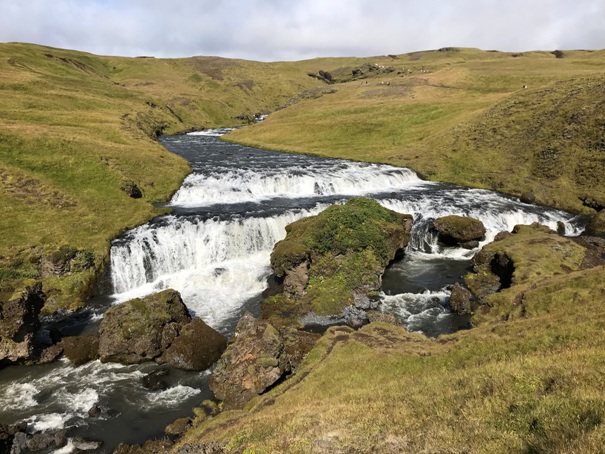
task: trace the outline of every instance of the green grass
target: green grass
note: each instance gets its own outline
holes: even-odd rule
[[[0,277],[0,295],[8,295],[32,279],[41,278],[35,265],[65,244],[95,254],[95,272],[100,272],[106,262],[110,240],[125,230],[141,224],[164,211],[154,208],[153,203],[167,200],[178,188],[190,169],[184,160],[170,153],[156,142],[157,135],[207,127],[232,126],[242,122],[234,117],[275,110],[300,91],[318,86],[320,82],[307,76],[305,64],[277,63],[271,64],[214,58],[169,59],[101,57],[85,53],[26,44],[0,44],[0,189],[2,196],[0,207]],[[76,274],[44,280],[44,289],[49,296],[47,312],[62,307],[73,309],[84,304],[95,276]],[[133,183],[140,188],[144,197],[137,200],[129,198],[122,188]]]
[[[605,369],[605,356],[598,343],[605,323],[603,305],[598,302],[599,289],[591,285],[590,290],[570,304],[551,307],[550,312],[530,315],[506,322],[493,318],[468,331],[433,339],[417,334],[409,334],[401,327],[373,323],[357,332],[344,328],[333,328],[321,339],[294,376],[277,388],[251,402],[245,410],[226,412],[202,423],[190,431],[181,443],[210,440],[225,442],[229,452],[313,452],[389,452],[564,453],[568,452],[591,453],[601,452],[605,434],[605,395],[600,381]],[[555,290],[542,295],[552,298],[564,296]],[[592,271],[592,277],[605,275],[602,267]]]
[[[229,134],[228,140],[275,149],[407,166],[429,179],[497,190],[518,196],[525,192],[533,192],[537,202],[587,214],[595,207],[605,206],[605,168],[602,164],[603,136],[603,104],[605,100],[603,85],[604,51],[566,51],[561,59],[548,52],[528,52],[520,54],[480,51],[473,48],[446,52],[430,51],[401,55],[396,59],[378,57],[364,60],[394,67],[391,73],[333,85],[336,93],[302,101],[284,111],[277,112],[264,123]],[[325,70],[331,71],[337,63],[325,62]],[[354,66],[354,62],[346,62],[349,72]],[[344,74],[346,70],[341,67],[334,69]]]

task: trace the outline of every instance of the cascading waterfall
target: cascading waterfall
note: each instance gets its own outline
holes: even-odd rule
[[[285,226],[299,218],[317,213],[332,203],[341,203],[350,196],[367,195],[376,199],[386,207],[402,213],[414,214],[415,223],[407,253],[406,267],[420,262],[426,268],[435,266],[434,260],[469,260],[476,251],[441,247],[429,223],[437,217],[453,214],[475,217],[483,221],[487,230],[485,245],[501,230],[510,230],[517,224],[542,223],[556,230],[562,222],[569,234],[580,234],[582,223],[567,213],[526,204],[496,193],[422,181],[409,169],[380,165],[270,152],[222,142],[216,139],[217,132],[165,138],[164,143],[169,149],[186,157],[193,165],[194,171],[168,204],[175,213],[128,232],[113,244],[111,255],[112,280],[118,301],[171,287],[180,291],[191,310],[219,329],[226,318],[233,317],[245,301],[259,295],[265,286],[264,280],[269,273],[269,256],[275,243],[285,237]],[[431,289],[441,292],[448,296],[447,289]],[[385,298],[384,309],[392,307]]]
[[[380,309],[394,314],[408,329],[435,335],[460,329],[466,322],[453,316],[446,305],[450,294],[447,285],[460,279],[475,251],[456,248],[442,248],[430,228],[431,219],[450,214],[470,216],[482,220],[487,229],[486,242],[491,241],[500,230],[511,230],[516,224],[543,223],[556,230],[563,223],[568,235],[580,234],[583,226],[581,219],[556,210],[528,205],[496,193],[422,181],[410,170],[387,166],[264,151],[227,143],[216,138],[225,131],[207,131],[196,134],[163,138],[162,142],[170,150],[188,159],[194,170],[169,203],[174,212],[127,232],[111,244],[111,276],[113,284],[113,304],[167,288],[179,290],[187,306],[212,326],[226,334],[230,334],[243,308],[257,308],[269,271],[270,254],[276,242],[286,236],[285,226],[300,218],[318,213],[331,204],[344,202],[348,197],[362,195],[373,197],[389,209],[413,215],[415,222],[404,260],[393,265],[385,274]],[[210,397],[203,374],[171,371],[168,390],[152,393],[138,383],[144,374],[157,368],[154,364],[126,366],[93,362],[74,369],[66,359],[56,363],[28,368],[18,366],[0,370],[0,424],[27,419],[33,427],[41,429],[70,427],[77,436],[104,440],[109,451],[119,442],[139,443],[150,436],[160,435],[166,424],[189,413],[202,399]],[[91,405],[99,406],[104,413],[94,420],[87,416]]]

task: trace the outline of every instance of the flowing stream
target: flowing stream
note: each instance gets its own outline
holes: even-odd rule
[[[269,257],[274,244],[285,237],[285,226],[297,219],[318,213],[331,204],[342,203],[349,197],[364,195],[372,197],[388,208],[415,216],[412,238],[404,259],[390,267],[385,275],[380,309],[392,313],[409,329],[433,336],[467,327],[468,319],[452,314],[448,308],[448,285],[460,280],[476,250],[441,247],[427,225],[434,218],[450,214],[470,216],[482,220],[487,230],[485,245],[501,230],[511,230],[517,224],[541,223],[556,229],[563,223],[567,235],[578,235],[583,229],[583,220],[561,211],[529,205],[493,192],[421,181],[410,169],[272,152],[227,143],[217,139],[224,129],[163,138],[163,146],[191,161],[193,172],[168,204],[174,212],[127,232],[111,244],[111,278],[113,291],[107,300],[115,304],[167,288],[179,290],[190,311],[227,336],[232,333],[239,317],[245,309],[257,313],[269,270]],[[207,373],[171,371],[167,378],[171,388],[160,392],[149,391],[141,385],[141,377],[159,367],[152,364],[125,366],[95,362],[74,369],[66,359],[52,364],[32,367],[14,366],[0,370],[0,423],[12,423],[26,418],[34,429],[71,428],[70,434],[104,441],[105,445],[99,452],[110,452],[119,442],[140,443],[149,437],[161,435],[165,425],[178,417],[189,416],[193,408],[211,395],[207,388]],[[98,321],[107,305],[101,304],[86,322]],[[100,417],[90,417],[87,412],[94,404],[102,409]],[[77,331],[92,329],[82,324]],[[69,445],[59,453],[71,452]]]

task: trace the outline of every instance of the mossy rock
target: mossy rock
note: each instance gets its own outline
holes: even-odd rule
[[[433,221],[433,227],[438,233],[438,237],[439,241],[449,246],[475,247],[478,246],[478,242],[485,239],[486,228],[481,221],[473,218],[453,215],[438,218]]]
[[[605,210],[601,210],[601,211],[594,215],[591,219],[587,225],[585,229],[585,234],[595,236],[605,237]]]
[[[99,355],[102,362],[119,362],[127,364],[139,363],[157,358],[176,338],[182,326],[191,320],[186,307],[177,291],[169,289],[140,299],[134,299],[121,304],[110,309],[106,312],[99,331]]]
[[[84,335],[82,336],[70,336],[62,339],[63,349],[64,356],[68,358],[73,365],[77,367],[90,361],[97,360],[99,353],[99,339],[97,335]]]
[[[380,289],[382,275],[386,266],[402,253],[409,240],[413,216],[398,213],[383,207],[376,201],[366,198],[353,198],[343,205],[331,206],[318,215],[301,219],[287,226],[287,235],[285,239],[277,243],[271,255],[271,266],[276,276],[284,279],[284,293],[267,298],[263,303],[262,316],[279,318],[279,314],[286,319],[292,320],[305,313],[312,312],[322,315],[338,315],[352,302],[355,294],[372,295]]]

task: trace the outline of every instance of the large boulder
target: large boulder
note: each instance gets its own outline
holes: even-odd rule
[[[190,370],[202,370],[208,367],[219,358],[226,345],[226,339],[198,318],[192,320],[186,307],[177,291],[169,289],[140,299],[134,299],[121,304],[107,311],[99,329],[99,342],[98,353],[102,362],[117,362],[125,364],[135,364],[152,360],[162,363],[169,363],[172,367]]]
[[[157,358],[170,346],[179,333],[182,326],[191,321],[188,311],[178,291],[169,289],[140,299],[133,299],[112,308],[107,311],[99,329],[99,356],[102,362],[119,362],[125,364],[139,363]]]
[[[461,315],[469,314],[472,312],[471,295],[470,291],[465,288],[457,282],[456,282],[452,288],[451,293],[449,300],[449,304],[454,313]]]
[[[43,292],[41,282],[27,288],[14,297],[0,303],[0,364],[22,362],[34,360],[39,353],[35,334],[40,328],[39,314],[45,302],[46,297]]]
[[[432,224],[433,228],[437,231],[439,241],[448,246],[457,246],[471,249],[477,247],[480,241],[485,239],[486,229],[481,221],[473,218],[454,215],[441,217],[434,220]]]
[[[300,219],[286,227],[287,235],[285,239],[277,243],[271,255],[272,270],[283,287],[273,286],[283,291],[268,298],[262,304],[262,318],[293,320],[310,313],[321,315],[341,315],[345,307],[354,303],[355,298],[361,296],[377,296],[382,284],[382,276],[387,265],[393,260],[401,257],[409,240],[413,216],[398,213],[383,207],[376,201],[365,198],[353,198],[343,205],[333,205],[318,215]]]
[[[97,335],[83,335],[81,336],[70,336],[62,339],[63,351],[64,356],[68,358],[75,367],[97,359],[99,355],[99,339]]]
[[[292,329],[283,334],[268,322],[255,318],[247,311],[241,318],[237,326],[234,338],[212,372],[209,383],[211,389],[217,398],[223,401],[224,409],[240,408],[253,397],[262,393],[281,379],[292,372],[312,346],[318,336],[309,333],[301,332]]]
[[[179,335],[167,349],[162,356],[161,360],[178,369],[201,371],[207,369],[219,359],[227,346],[227,340],[224,336],[213,329],[199,318],[195,318],[189,323],[183,326]]]

